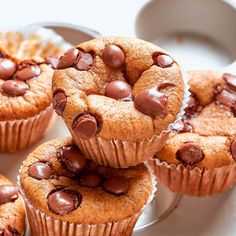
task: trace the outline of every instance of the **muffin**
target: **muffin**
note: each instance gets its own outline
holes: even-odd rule
[[[152,192],[152,181],[149,172],[144,164],[138,165],[129,169],[113,169],[110,167],[99,166],[93,162],[84,157],[71,138],[61,138],[43,144],[30,154],[22,166],[20,173],[20,188],[25,199],[28,216],[32,234],[37,236],[44,235],[68,235],[72,236],[79,235],[88,236],[119,235],[126,236],[131,235],[135,224],[142,210],[146,204]]]
[[[58,115],[62,116],[77,145],[86,156],[99,164],[116,168],[124,168],[138,164],[153,156],[155,152],[162,148],[168,136],[170,126],[177,120],[181,113],[184,97],[184,84],[180,67],[177,62],[162,49],[150,43],[137,39],[110,36],[98,38],[81,44],[69,50],[60,58],[53,76],[53,105]]]
[[[211,195],[228,190],[236,184],[236,83],[236,76],[231,74],[212,71],[192,71],[188,73],[191,96],[184,118],[180,124],[181,132],[177,134],[172,134],[164,147],[151,161],[157,176],[161,182],[174,192],[190,195],[199,196]]]
[[[18,194],[18,190],[17,189],[10,180],[9,180],[5,177],[1,175],[0,176],[0,235],[5,236],[19,236],[24,235],[25,227],[25,212],[24,203],[22,197]]]

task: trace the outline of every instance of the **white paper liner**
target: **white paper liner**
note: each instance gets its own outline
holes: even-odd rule
[[[146,204],[142,208],[140,211],[132,216],[116,222],[109,222],[102,224],[81,224],[71,223],[60,220],[55,219],[52,217],[47,215],[34,207],[26,197],[23,189],[20,183],[20,176],[24,163],[24,161],[21,167],[20,166],[19,174],[17,177],[17,184],[20,192],[25,202],[27,214],[28,219],[32,235],[43,236],[53,236],[57,235],[66,236],[116,236],[120,235],[125,236],[131,236],[135,225],[142,212],[149,203],[154,199],[157,189],[156,187],[157,183],[156,178],[152,169],[148,162],[144,163],[148,170],[151,177],[152,183],[152,192],[149,197]]]
[[[0,152],[13,152],[24,149],[28,147],[38,141],[47,131],[51,126],[55,118],[55,114],[51,105],[45,109],[45,110],[34,116],[27,119],[21,119],[9,121],[0,121]]]
[[[110,166],[114,168],[125,168],[137,165],[137,164],[141,163],[154,156],[154,154],[163,148],[168,137],[168,135],[172,129],[178,130],[179,129],[178,125],[184,114],[184,111],[188,104],[190,94],[186,76],[183,72],[184,90],[184,97],[180,111],[176,117],[176,119],[173,123],[169,124],[167,129],[162,131],[160,135],[155,135],[149,139],[145,139],[135,142],[131,141],[119,140],[115,139],[111,140],[107,140],[96,136],[88,140],[77,137],[71,132],[74,139],[76,143],[84,154],[90,159],[97,163],[101,165]]]
[[[216,168],[209,169],[196,167],[192,168],[188,165],[187,167],[182,164],[177,165],[173,164],[169,164],[166,162],[162,162],[156,158],[154,159],[150,159],[149,162],[154,170],[155,174],[159,181],[172,191],[175,192],[192,196],[204,196],[211,195],[223,192],[233,187],[236,183],[236,163]]]

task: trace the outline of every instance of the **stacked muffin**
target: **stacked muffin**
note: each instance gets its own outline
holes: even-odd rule
[[[20,183],[25,200],[31,228],[33,235],[125,235],[131,235],[135,224],[142,210],[153,195],[152,177],[143,162],[151,157],[163,147],[173,124],[179,120],[183,112],[183,105],[185,101],[184,84],[180,68],[177,62],[164,51],[158,47],[142,40],[117,37],[103,37],[79,45],[69,50],[60,58],[53,76],[53,106],[58,115],[63,118],[73,138],[62,138],[43,144],[29,155],[22,167],[20,177]]]

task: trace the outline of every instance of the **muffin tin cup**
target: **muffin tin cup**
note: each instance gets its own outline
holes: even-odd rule
[[[147,202],[140,211],[129,217],[122,220],[113,222],[109,222],[102,224],[80,224],[72,223],[56,219],[35,208],[27,198],[22,187],[20,183],[20,175],[23,165],[21,167],[19,171],[19,175],[17,177],[17,182],[19,189],[19,191],[25,202],[26,210],[30,227],[31,233],[32,235],[43,236],[53,236],[57,235],[70,236],[113,236],[118,235],[127,236],[131,236],[134,229],[136,223],[146,206],[154,199],[155,194],[157,190],[156,186],[157,184],[156,178],[152,169],[150,165],[146,162],[145,164],[150,174],[152,181],[152,192],[149,197]]]
[[[169,124],[167,129],[162,131],[160,135],[155,135],[149,139],[144,139],[136,142],[116,139],[112,140],[107,140],[96,136],[88,140],[80,138],[74,136],[75,143],[78,145],[81,150],[88,158],[101,165],[110,166],[114,168],[127,168],[131,166],[134,166],[145,161],[150,158],[154,156],[155,153],[162,149],[165,144],[169,134],[172,129],[178,129],[178,124],[182,118],[184,114],[184,110],[187,106],[190,94],[188,90],[189,88],[185,74],[183,74],[184,88],[184,97],[180,111],[177,116],[176,119],[173,123]]]
[[[172,191],[178,193],[184,194],[192,196],[205,196],[212,195],[223,192],[233,187],[236,183],[236,164],[227,165],[222,167],[214,168],[209,169],[196,167],[192,168],[189,166],[185,166],[181,164],[177,165],[173,164],[169,164],[166,162],[162,162],[157,159],[150,159],[149,163],[152,167],[159,181]]]
[[[47,131],[55,120],[55,115],[53,109],[51,105],[45,109],[45,110],[34,116],[27,119],[22,119],[10,121],[0,121],[0,152],[13,152],[24,149],[30,146],[39,140]]]

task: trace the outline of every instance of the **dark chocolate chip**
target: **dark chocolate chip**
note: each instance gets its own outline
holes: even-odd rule
[[[162,93],[158,92],[156,88],[152,88],[150,89],[146,89],[142,91],[137,94],[134,100],[134,105],[136,109],[146,115],[153,116],[151,117],[159,116],[163,118],[168,115],[168,100],[167,96]]]
[[[121,68],[124,63],[124,54],[122,50],[118,46],[114,45],[110,45],[106,46],[102,53],[102,60],[103,60],[105,64],[114,69],[116,69]]]
[[[153,57],[154,63],[160,67],[165,68],[170,67],[172,66],[174,62],[173,58],[168,55],[159,53],[154,53]]]
[[[98,129],[98,126],[97,121],[95,117],[89,114],[85,114],[85,115],[80,116],[77,118],[75,120],[72,127],[75,134],[78,137],[86,139],[92,138],[96,133]]]
[[[204,155],[201,149],[199,144],[194,142],[188,141],[190,142],[184,142],[186,143],[182,144],[176,155],[177,155],[176,157],[177,159],[185,164],[189,165],[193,165],[201,161],[204,157]]]
[[[198,110],[199,105],[196,99],[192,96],[190,96],[189,100],[188,105],[185,109],[185,116],[189,118],[197,112]]]
[[[17,198],[18,200],[18,192],[15,186],[11,185],[1,185],[0,188],[0,205],[10,202],[14,202]]]
[[[234,90],[236,90],[236,75],[231,74],[227,73],[225,73],[224,75],[223,73],[223,78],[226,82],[229,87]]]
[[[131,88],[129,84],[123,81],[111,81],[106,87],[105,92],[105,96],[110,97],[117,100],[125,98],[129,96],[130,96],[131,92]]]
[[[235,103],[232,108],[232,112],[236,118],[236,103]]]
[[[37,65],[28,65],[22,68],[23,69],[18,69],[15,74],[14,77],[14,78],[24,81],[31,79],[39,75],[40,75],[41,71],[40,67]]]
[[[74,146],[68,146],[64,147],[56,153],[59,160],[62,164],[65,169],[74,174],[76,174],[78,173],[86,167],[87,161],[83,154],[81,152],[77,147],[73,145]]]
[[[179,133],[186,133],[187,132],[192,133],[193,129],[191,125],[186,121],[182,121],[182,126],[179,130]]]
[[[112,177],[106,178],[103,184],[103,189],[109,193],[116,195],[121,195],[127,192],[129,187],[129,182],[125,177],[121,176],[115,176],[117,177]]]
[[[31,176],[33,178],[38,179],[36,180],[49,179],[53,173],[52,169],[51,168],[47,163],[38,162],[33,164],[28,168],[29,176]]]
[[[64,215],[69,213],[77,209],[80,205],[82,201],[82,195],[78,192],[74,190],[66,189],[61,189],[63,190],[58,190],[54,191],[48,195],[48,197],[47,201],[49,209],[54,213],[60,215]]]
[[[4,95],[13,96],[23,96],[29,88],[29,85],[23,81],[15,80],[6,80],[2,85],[2,91]]]
[[[236,161],[236,137],[231,144],[231,148],[230,149],[233,157]]]
[[[5,58],[0,58],[0,79],[6,80],[11,78],[15,72],[17,67],[16,64],[16,63],[9,59]]]
[[[221,91],[216,97],[216,101],[219,103],[229,107],[233,106],[236,102],[236,94],[233,93],[229,91],[224,89],[224,90]]]
[[[65,108],[66,106],[67,98],[64,91],[60,90],[55,92],[54,91],[53,98],[53,107],[58,115],[62,116]]]
[[[57,67],[58,61],[59,63],[59,58],[58,57],[50,56],[46,56],[45,59],[46,64],[51,65],[53,69],[56,69]]]
[[[91,65],[92,67],[93,62],[93,58],[91,54],[89,53],[80,52],[80,57],[79,57],[77,62],[75,64],[75,68],[78,70],[86,70],[90,69]]]
[[[96,173],[84,173],[86,174],[82,174],[79,179],[80,183],[82,186],[91,187],[96,187],[100,185],[102,180],[100,175]]]
[[[158,85],[157,90],[159,91],[163,89],[165,89],[169,87],[175,87],[176,85],[168,81],[164,81]]]
[[[57,65],[57,69],[63,69],[67,68],[71,66],[76,62],[77,58],[79,55],[79,50],[75,48],[72,48],[65,52],[65,53],[62,57],[61,56]]]

